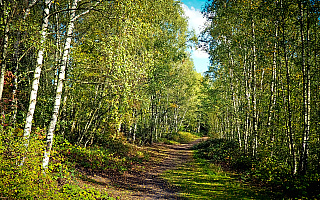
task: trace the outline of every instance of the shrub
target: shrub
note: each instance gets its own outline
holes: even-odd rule
[[[176,142],[183,144],[184,143],[189,143],[196,139],[197,138],[199,137],[193,134],[192,133],[179,131],[178,133],[173,133],[169,139],[170,139],[174,141],[173,143]]]
[[[231,167],[237,171],[239,172],[243,172],[250,171],[255,162],[254,161],[250,156],[243,154],[241,155],[239,155],[233,158],[232,161]]]
[[[66,196],[67,194],[68,199],[77,200],[89,200],[104,199],[108,199],[112,200],[113,199],[112,197],[108,197],[107,193],[101,192],[91,187],[86,186],[83,188],[77,185],[67,184],[65,184],[62,189],[62,191]]]
[[[38,137],[43,130],[37,129],[35,134],[30,137],[28,148],[25,148],[25,141],[23,138],[21,133],[16,134],[14,129],[7,126],[5,130],[0,126],[0,198],[17,199],[113,199],[106,194],[89,187],[83,189],[77,185],[73,185],[68,183],[64,184],[61,189],[56,180],[60,178],[68,179],[70,176],[67,166],[64,166],[60,163],[65,159],[59,154],[54,154],[51,158],[48,172],[44,173],[41,166],[43,157],[44,142]],[[86,153],[82,148],[80,152],[86,155]],[[71,144],[65,141],[64,145],[67,146]],[[24,160],[23,164],[21,166],[22,160]]]
[[[125,171],[129,169],[135,162],[140,162],[145,159],[147,155],[134,149],[135,147],[130,144],[123,143],[116,139],[110,139],[110,141],[106,142],[105,146],[101,146],[83,147],[70,144],[67,140],[61,140],[59,145],[58,143],[60,153],[65,157],[67,162],[72,163],[75,165],[81,166],[86,168],[90,168],[96,170],[106,170],[110,169],[118,171]]]
[[[196,139],[197,138],[199,137],[195,135],[188,132],[178,132],[179,138],[178,142],[183,143],[189,143]]]
[[[237,142],[224,139],[208,139],[208,140],[198,144],[193,147],[193,149],[197,150],[197,156],[201,158],[204,158],[210,160],[214,162],[220,162],[231,164],[234,159],[239,155],[239,147]]]
[[[200,158],[206,159],[217,163],[228,164],[231,169],[241,172],[241,178],[244,180],[250,180],[270,187],[275,193],[277,199],[287,198],[292,199],[319,199],[320,195],[320,174],[316,173],[303,175],[293,175],[289,163],[285,160],[275,157],[267,156],[263,154],[258,155],[255,157],[241,153],[240,149],[236,141],[231,141],[223,139],[207,139],[209,140],[199,143],[192,148],[196,151],[196,156]]]
[[[62,194],[58,192],[57,184],[50,173],[44,174],[41,167],[43,152],[42,150],[44,146],[42,140],[38,138],[38,134],[34,134],[30,138],[28,148],[25,148],[25,141],[22,137],[15,134],[13,128],[7,127],[5,130],[1,128],[0,133],[0,197],[3,197],[11,199],[37,199],[56,198],[54,199],[64,198]],[[38,132],[42,130],[37,129]],[[21,164],[23,159],[25,161]]]

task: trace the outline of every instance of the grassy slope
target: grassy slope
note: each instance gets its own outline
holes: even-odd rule
[[[270,199],[267,192],[239,181],[239,175],[229,172],[224,171],[221,167],[202,159],[197,158],[192,162],[184,165],[175,170],[171,170],[166,172],[164,176],[169,182],[176,186],[180,187],[182,189],[181,196],[185,197],[189,199]]]

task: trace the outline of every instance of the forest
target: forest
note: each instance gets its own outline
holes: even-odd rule
[[[93,185],[98,183],[87,175],[111,174],[117,179],[139,168],[143,171],[155,163],[161,163],[156,156],[164,160],[165,147],[176,153],[184,153],[187,149],[177,150],[186,143],[195,144],[191,155],[195,160],[183,166],[192,175],[188,180],[196,177],[195,168],[199,167],[210,177],[219,173],[215,169],[237,172],[240,182],[254,186],[258,192],[247,192],[251,195],[267,190],[272,191],[268,199],[320,199],[320,2],[315,0],[208,0],[201,11],[207,20],[205,28],[200,36],[188,28],[188,19],[185,15],[180,1],[172,0],[10,0],[0,0],[0,65],[0,199],[121,199],[120,190],[113,195]],[[204,74],[197,73],[190,52],[190,48],[203,48],[210,56],[210,65]],[[182,190],[190,190],[190,186],[173,179],[177,173],[180,179],[186,179],[186,174],[173,168],[166,168],[166,180]],[[230,197],[237,199],[267,199],[261,196],[217,196],[209,192],[205,199],[220,199]],[[186,199],[205,198],[194,195],[187,194]],[[212,177],[208,182],[213,183],[216,177]],[[218,188],[211,187],[207,191],[213,191]],[[172,163],[187,161],[179,160]],[[156,146],[162,144],[169,146]]]

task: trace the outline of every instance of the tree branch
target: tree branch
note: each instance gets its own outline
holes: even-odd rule
[[[96,7],[100,2],[101,1],[97,1],[96,3],[87,10],[79,14],[72,19],[71,18],[71,22],[75,21],[77,19],[83,15],[84,15],[90,12],[90,10],[94,9],[94,7]]]

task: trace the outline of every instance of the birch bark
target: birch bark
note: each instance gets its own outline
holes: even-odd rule
[[[63,83],[65,79],[65,71],[67,66],[71,45],[71,44],[75,21],[76,20],[81,16],[88,13],[91,10],[89,9],[78,15],[76,15],[76,11],[78,3],[82,0],[74,0],[71,7],[70,19],[69,24],[67,30],[67,36],[62,57],[61,64],[59,71],[59,76],[57,85],[55,102],[51,121],[48,130],[47,134],[46,147],[44,154],[44,156],[42,166],[45,171],[48,167],[53,141],[54,136],[54,132],[58,117],[60,108],[63,88]],[[95,6],[100,2],[96,2],[94,6]],[[90,123],[91,125],[91,120]],[[120,126],[121,128],[121,123]]]
[[[283,48],[285,62],[286,76],[286,95],[287,111],[288,115],[286,123],[286,127],[289,139],[289,146],[291,158],[292,166],[292,174],[296,174],[297,170],[296,162],[295,147],[294,139],[293,138],[294,134],[292,128],[292,118],[291,99],[291,87],[290,89],[291,81],[290,72],[288,60],[286,44],[285,43],[285,33],[284,31],[286,27],[285,23],[285,20],[282,21],[282,30],[283,30],[282,34],[283,44],[282,42]],[[282,2],[281,0],[281,6],[284,11],[284,9],[283,0]],[[283,18],[284,20],[285,18],[285,13],[283,13]]]
[[[257,153],[258,143],[258,122],[257,117],[258,119],[257,106],[257,100],[256,96],[257,86],[256,81],[257,83],[256,76],[257,61],[256,50],[255,29],[255,25],[253,21],[252,22],[252,27],[253,43],[254,41],[253,48],[253,59],[252,74],[251,72],[252,77],[251,81],[253,93],[252,95],[253,113],[253,135],[254,139],[253,148],[253,156],[255,157]]]
[[[12,100],[12,105],[14,108],[12,116],[12,121],[15,127],[16,123],[16,117],[18,110],[18,99],[16,98],[18,89],[18,77],[19,79],[18,73],[20,60],[24,57],[25,53],[19,58],[20,53],[19,50],[19,45],[21,41],[21,30],[18,30],[17,37],[16,42],[15,40],[14,47],[15,51],[14,52],[14,56],[13,56],[15,61],[14,78]],[[27,21],[26,20],[30,13],[30,9],[37,3],[37,0],[33,0],[28,6],[25,11],[23,17],[23,21]],[[1,96],[0,98],[1,100]]]
[[[307,30],[307,34],[305,36],[304,29],[304,21],[303,23],[304,15],[304,10],[302,2],[301,1],[297,4],[299,5],[300,19],[299,17],[300,27],[301,51],[301,62],[303,74],[303,116],[304,120],[303,127],[303,134],[302,149],[300,163],[300,171],[299,169],[300,174],[306,174],[307,170],[308,158],[308,146],[310,131],[310,100],[311,102],[310,95],[310,68],[307,62],[308,56],[307,46],[308,44],[308,32],[309,30]],[[307,24],[307,29],[308,29],[308,25]]]
[[[43,164],[43,168],[45,171],[48,167],[50,155],[52,147],[53,140],[55,127],[56,125],[60,107],[62,94],[63,87],[63,83],[65,78],[65,72],[68,60],[71,44],[72,37],[74,26],[74,22],[76,15],[76,10],[79,0],[74,0],[71,9],[70,19],[67,31],[67,36],[64,49],[63,54],[62,60],[59,72],[59,77],[56,92],[55,102],[52,117],[48,130],[46,144],[46,148],[44,153]]]
[[[4,11],[4,23],[5,27],[4,34],[4,39],[2,52],[1,67],[0,85],[0,100],[2,99],[2,95],[4,86],[4,82],[6,67],[6,58],[8,46],[9,36],[8,37],[9,31],[8,14],[7,8],[6,4],[1,1],[1,6],[3,7]]]
[[[47,38],[47,30],[49,23],[49,14],[52,1],[53,0],[45,0],[45,6],[43,15],[43,19],[41,31],[40,50],[38,51],[36,68],[35,68],[33,81],[32,83],[32,87],[30,96],[29,105],[28,111],[25,124],[24,133],[24,137],[26,140],[25,146],[28,147],[30,133],[31,131],[33,117],[36,105],[38,89],[42,66],[43,66],[43,56],[45,49],[45,42]]]

